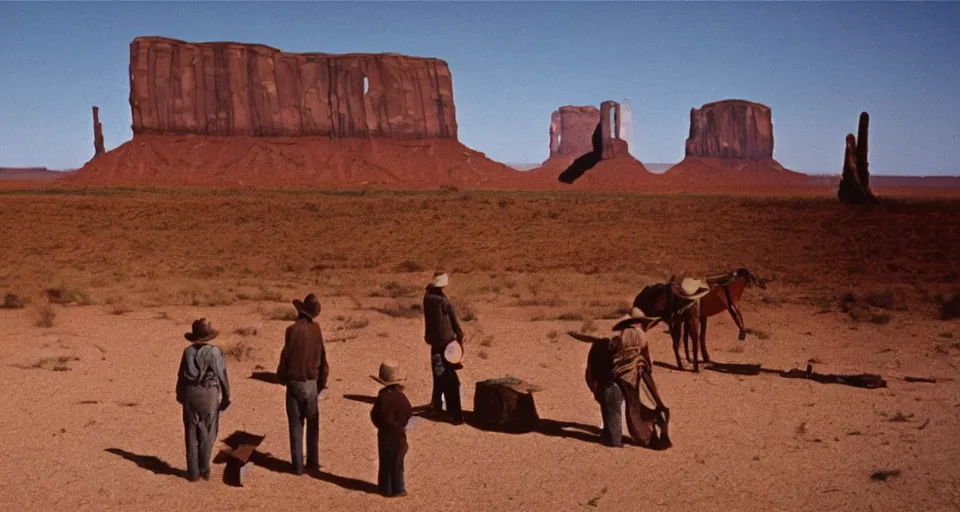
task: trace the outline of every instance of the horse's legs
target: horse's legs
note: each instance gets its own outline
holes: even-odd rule
[[[678,370],[684,370],[683,365],[679,353],[679,346],[682,328],[682,323],[678,321],[675,321],[670,324],[670,329],[673,345],[673,349],[675,356]]]
[[[691,359],[689,349],[688,342],[690,335],[689,329],[687,327],[685,322],[681,322],[682,326],[683,334],[683,341],[686,361],[691,363]]]
[[[732,302],[731,302],[728,309],[736,324],[739,330],[738,340],[742,341],[745,340],[747,334],[745,328],[743,324],[743,320],[742,315],[737,304]]]
[[[701,317],[700,322],[700,334],[699,338],[700,345],[700,349],[702,356],[702,360],[705,362],[710,362],[710,358],[707,351],[705,342],[706,338],[707,326],[708,317]]]
[[[698,346],[699,330],[697,324],[699,319],[689,315],[686,321],[688,330],[692,332],[693,342],[693,362],[694,372],[699,372],[699,367],[698,360],[699,356],[698,351]]]

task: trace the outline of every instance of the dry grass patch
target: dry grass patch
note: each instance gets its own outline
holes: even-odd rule
[[[558,341],[559,333],[557,330],[551,330],[546,334],[547,338],[551,343],[555,343]]]
[[[237,335],[244,337],[257,336],[259,333],[257,329],[253,327],[237,327],[233,332]]]
[[[556,318],[556,320],[561,321],[583,321],[584,319],[583,315],[579,313],[573,312],[566,312],[559,314]]]
[[[411,260],[407,260],[402,262],[394,267],[394,271],[400,273],[417,273],[425,271],[426,267],[418,262]]]
[[[130,312],[133,310],[126,304],[121,302],[117,302],[108,306],[107,312],[112,315],[122,315]]]
[[[223,353],[237,361],[244,361],[250,358],[254,349],[245,340],[239,340],[223,347]]]
[[[746,328],[745,330],[747,334],[755,337],[760,340],[769,340],[771,336],[769,333],[760,329],[750,328]]]
[[[419,318],[422,316],[422,307],[418,304],[414,304],[406,306],[399,305],[390,307],[378,308],[373,308],[373,310],[392,318],[408,318],[406,319]]]
[[[490,347],[492,346],[495,339],[493,335],[487,335],[482,337],[479,343],[480,347]]]
[[[545,307],[552,308],[565,306],[566,302],[560,298],[555,296],[553,297],[536,297],[528,299],[521,299],[516,301],[515,306],[520,307]]]
[[[93,301],[89,293],[85,290],[65,284],[59,286],[54,288],[49,288],[45,290],[45,294],[49,302],[56,304],[66,305],[72,303],[79,305],[91,305]]]
[[[12,293],[7,293],[4,297],[2,304],[0,304],[0,308],[5,309],[19,309],[24,308],[28,301],[27,299],[18,297],[18,296]]]
[[[38,307],[36,311],[37,317],[35,321],[35,326],[42,328],[50,328],[54,326],[56,317],[56,313],[50,305],[45,304]]]
[[[298,312],[292,306],[286,307],[280,307],[278,306],[264,312],[264,316],[269,320],[274,321],[285,321],[290,322],[295,321],[298,316]]]
[[[380,285],[382,289],[372,292],[369,296],[374,297],[403,298],[416,296],[420,290],[420,287],[409,285],[404,285],[394,281],[389,281]]]
[[[68,366],[70,362],[80,361],[80,358],[73,356],[59,356],[57,357],[51,357],[43,358],[29,365],[18,365],[18,368],[23,369],[43,369],[60,372],[61,371],[68,371],[72,369]]]
[[[348,317],[345,321],[344,328],[351,330],[357,330],[364,329],[370,325],[370,320],[366,318],[356,318]]]

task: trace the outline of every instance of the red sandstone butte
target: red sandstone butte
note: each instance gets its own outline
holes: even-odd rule
[[[707,157],[756,160],[773,157],[773,131],[771,109],[764,105],[743,100],[725,100],[706,104],[699,108],[691,108],[689,137],[686,141],[686,156]]]
[[[458,138],[450,69],[446,62],[438,59],[414,57],[389,53],[363,54],[287,53],[265,45],[228,42],[193,43],[161,37],[136,37],[130,45],[130,98],[134,134],[248,136],[328,136],[342,138],[382,137],[389,138]]]
[[[388,54],[359,54],[287,53],[262,45],[227,42],[193,43],[158,37],[137,37],[130,45],[130,99],[134,139],[93,159],[62,183],[66,185],[93,186],[304,187],[344,188],[363,187],[426,189],[450,186],[469,188],[496,188],[510,182],[518,172],[459,143],[450,70],[443,60]]]
[[[561,107],[551,115],[550,134],[550,147],[549,158],[564,156],[576,158],[593,150],[592,137],[595,129],[600,120],[600,110],[593,106],[568,106]]]
[[[685,188],[700,186],[789,186],[808,185],[808,176],[785,168],[772,157],[774,140],[771,109],[763,104],[741,100],[724,100],[706,104],[699,108],[691,108],[689,136],[686,141],[686,157],[663,175],[669,186]]]

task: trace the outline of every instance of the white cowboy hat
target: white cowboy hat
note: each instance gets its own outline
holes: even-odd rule
[[[449,281],[448,275],[444,272],[438,272],[434,274],[430,285],[437,288],[442,288],[447,286]]]
[[[446,361],[451,364],[460,364],[463,359],[464,353],[462,345],[459,342],[453,341],[448,343],[444,350],[443,356]]]
[[[689,277],[685,277],[679,285],[680,286],[674,285],[673,289],[676,294],[680,297],[687,300],[694,300],[702,297],[709,293],[710,289],[703,281]]]
[[[371,376],[371,378],[383,385],[386,386],[399,383],[405,380],[405,378],[401,377],[399,367],[397,363],[393,361],[385,361],[381,363],[378,376]]]
[[[618,330],[622,330],[629,326],[640,322],[657,320],[657,318],[647,316],[639,307],[633,307],[628,315],[616,323],[612,330],[616,331]]]

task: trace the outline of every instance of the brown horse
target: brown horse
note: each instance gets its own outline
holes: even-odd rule
[[[699,336],[700,326],[700,311],[698,301],[692,301],[681,298],[674,293],[671,284],[674,280],[669,283],[660,283],[644,287],[634,300],[633,306],[641,309],[649,316],[662,318],[669,327],[678,369],[683,370],[683,366],[679,353],[679,346],[681,338],[683,338],[685,354],[687,361],[691,361],[688,342],[690,335],[695,340],[694,347],[694,356],[692,361],[695,373],[699,371],[699,358],[698,349],[703,353],[704,361],[708,363],[709,359],[704,343],[697,345],[696,341],[703,338]]]
[[[744,341],[746,333],[738,303],[745,288],[750,285],[755,285],[763,289],[769,280],[757,277],[744,268],[740,268],[729,273],[707,277],[706,281],[711,290],[708,294],[700,298],[697,307],[682,312],[681,316],[671,319],[686,302],[674,295],[670,283],[677,282],[677,276],[672,277],[668,283],[659,283],[645,287],[635,298],[633,305],[642,309],[648,315],[665,317],[674,341],[674,349],[678,364],[678,368],[682,369],[678,352],[680,336],[682,336],[687,361],[691,361],[688,346],[688,340],[692,335],[694,340],[694,370],[698,371],[697,356],[696,352],[699,347],[705,362],[710,362],[705,343],[708,317],[728,311],[735,322],[740,332],[739,339]],[[698,318],[700,322],[691,322],[694,313]]]

